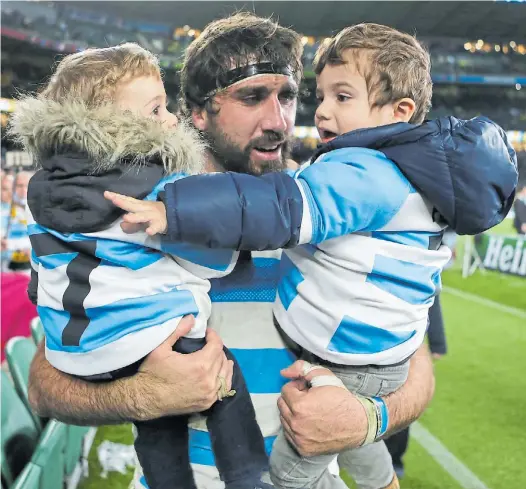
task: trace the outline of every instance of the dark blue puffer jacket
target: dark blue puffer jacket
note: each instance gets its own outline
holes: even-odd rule
[[[466,121],[449,116],[417,125],[402,123],[354,131],[340,136],[319,148],[314,159],[330,151],[345,148],[367,148],[378,151],[394,162],[409,181],[434,207],[436,220],[443,221],[459,234],[478,234],[500,223],[510,209],[514,198],[518,177],[516,156],[503,130],[489,119],[479,117]],[[163,198],[167,208],[169,239],[214,247],[252,250],[273,249],[298,245],[303,212],[303,198],[293,178],[285,173],[272,173],[258,177],[229,172],[220,174],[192,176],[167,186]],[[379,189],[378,192],[389,192],[389,188]]]

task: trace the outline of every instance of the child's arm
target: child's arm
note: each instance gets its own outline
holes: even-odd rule
[[[169,241],[195,243],[212,248],[226,248],[244,250],[257,250],[287,248],[306,243],[317,244],[325,240],[358,231],[371,231],[381,229],[395,216],[411,191],[411,186],[394,163],[378,152],[364,151],[357,156],[345,149],[329,152],[293,178],[284,173],[272,173],[259,177],[228,172],[193,176],[166,185],[162,199],[166,207],[166,216],[159,202],[149,209],[139,206],[136,201],[112,199],[116,205],[133,214],[123,218],[129,222],[154,224],[158,220]]]
[[[117,232],[121,234],[121,239],[127,235],[126,239],[146,247],[161,251],[172,256],[177,263],[191,273],[203,279],[219,278],[230,273],[236,264],[239,252],[228,249],[220,249],[212,250],[201,246],[170,242],[163,233],[166,223],[166,216],[163,202],[136,199],[105,191],[105,196],[116,205],[129,213],[124,215],[120,228]]]

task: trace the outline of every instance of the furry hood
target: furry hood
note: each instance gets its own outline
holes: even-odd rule
[[[149,119],[135,116],[129,112],[119,111],[112,105],[90,108],[82,102],[71,100],[61,103],[34,97],[28,97],[17,101],[17,108],[10,122],[9,134],[29,152],[38,167],[46,167],[46,160],[52,156],[66,152],[78,152],[86,155],[90,166],[89,173],[100,174],[112,169],[117,165],[139,166],[153,159],[162,162],[165,174],[178,173],[197,174],[203,171],[205,145],[198,135],[196,130],[183,123],[179,123],[175,129],[163,127],[160,123]]]
[[[12,119],[9,132],[31,155],[36,165],[40,168],[30,180],[28,190],[28,204],[35,221],[45,227],[66,233],[81,233],[96,232],[109,226],[124,213],[104,198],[104,191],[109,190],[142,199],[149,195],[165,175],[175,173],[196,174],[203,170],[205,144],[197,136],[196,130],[181,123],[175,128],[168,129],[157,122],[120,111],[110,106],[91,108],[76,100],[61,103],[35,98],[21,99]]]

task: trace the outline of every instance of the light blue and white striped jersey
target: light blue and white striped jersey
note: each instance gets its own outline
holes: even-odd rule
[[[291,365],[295,359],[294,354],[286,348],[273,323],[272,305],[276,296],[276,289],[278,283],[281,251],[268,251],[264,252],[251,252],[252,260],[244,260],[241,256],[232,274],[225,277],[211,280],[210,296],[212,303],[212,313],[208,324],[216,330],[239,363],[247,384],[256,413],[257,420],[265,440],[265,444],[268,454],[281,427],[277,403],[282,387],[288,380],[280,375],[280,370]],[[213,451],[204,418],[195,415],[190,424],[189,437],[189,455],[198,489],[225,489],[215,465]],[[138,462],[132,486],[135,489],[148,489]],[[339,477],[335,476],[331,479],[331,489],[347,487]]]
[[[303,198],[303,214],[298,247],[285,251],[281,261],[281,275],[274,313],[281,327],[291,338],[305,349],[330,362],[345,365],[393,365],[410,357],[422,343],[427,329],[428,311],[440,289],[440,274],[451,255],[446,246],[439,246],[444,226],[434,221],[431,206],[414,188],[395,163],[379,151],[361,148],[342,148],[325,153],[314,163],[300,169],[295,178]]]
[[[238,253],[228,250],[213,250],[180,244],[165,244],[161,236],[150,237],[146,233],[126,234],[120,228],[121,218],[106,229],[91,233],[63,233],[38,225],[30,215],[29,231],[32,247],[32,267],[38,275],[37,308],[46,334],[46,358],[56,368],[70,374],[86,376],[108,372],[129,365],[142,358],[158,346],[174,331],[182,316],[194,313],[197,323],[187,337],[199,338],[204,336],[211,309],[208,279],[228,274],[235,264]],[[172,182],[183,176],[174,175],[162,179],[146,199],[155,199],[166,183]]]

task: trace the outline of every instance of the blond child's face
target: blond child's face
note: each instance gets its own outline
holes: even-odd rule
[[[316,96],[319,104],[315,114],[315,123],[322,142],[327,142],[344,133],[358,129],[374,127],[390,124],[396,122],[408,122],[414,110],[414,102],[410,99],[405,99],[380,107],[371,107],[365,78],[359,72],[349,53],[344,53],[343,58],[345,62],[339,65],[326,65],[317,77],[317,85]],[[412,108],[407,106],[412,103]]]
[[[140,116],[151,118],[171,127],[177,125],[177,117],[167,110],[167,98],[163,82],[159,77],[151,76],[143,76],[131,80],[120,85],[116,92],[116,104],[123,110],[130,111]]]

